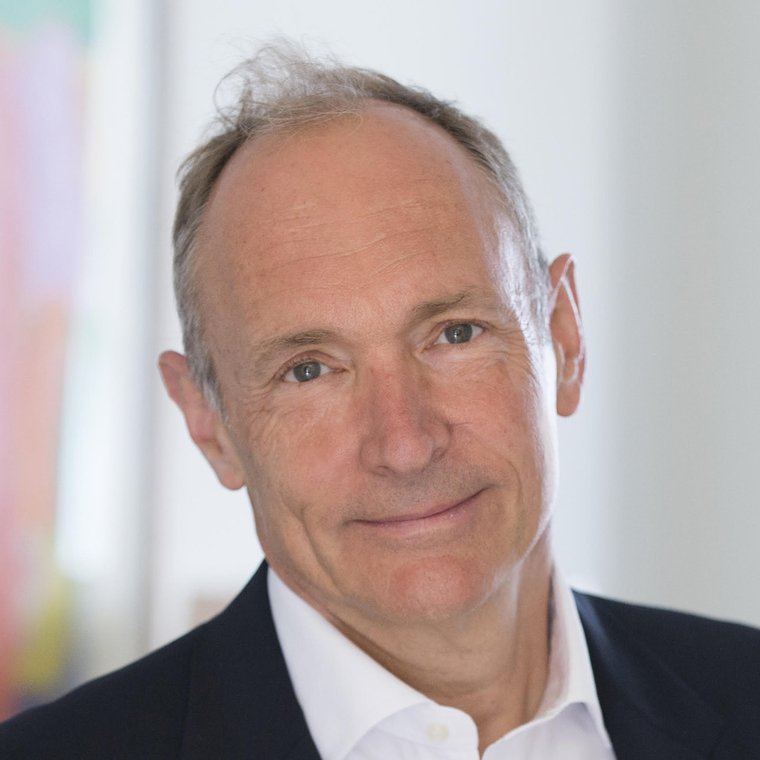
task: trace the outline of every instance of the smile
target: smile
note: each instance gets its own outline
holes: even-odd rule
[[[475,501],[485,489],[481,489],[466,499],[447,505],[439,505],[413,510],[409,512],[385,518],[366,520],[356,520],[355,524],[365,527],[377,532],[400,536],[409,535],[419,532],[426,532],[440,527],[453,526],[470,518]]]

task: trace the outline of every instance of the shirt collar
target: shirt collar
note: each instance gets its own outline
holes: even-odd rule
[[[354,745],[374,727],[394,714],[413,706],[435,703],[389,672],[355,645],[313,608],[288,588],[270,567],[268,575],[268,588],[275,627],[296,695],[319,753],[326,760],[343,760]],[[537,714],[531,723],[549,721],[571,703],[586,704],[596,729],[607,747],[611,746],[603,721],[584,633],[571,591],[556,569],[553,578],[553,607],[549,673],[543,700]]]
[[[572,592],[561,573],[555,568],[552,580],[551,615],[552,626],[551,630],[549,671],[543,699],[534,721],[549,720],[571,704],[582,704],[586,706],[594,724],[606,747],[612,746],[605,727],[598,697],[586,639]]]
[[[319,613],[287,587],[270,567],[268,575],[268,588],[275,627],[297,698],[302,708],[308,726],[321,757],[327,760],[341,760],[358,741],[377,724],[391,715],[406,708],[431,701],[385,669],[341,633]]]

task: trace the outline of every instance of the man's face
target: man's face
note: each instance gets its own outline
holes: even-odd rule
[[[215,467],[226,485],[247,484],[262,547],[273,569],[306,600],[345,627],[361,630],[363,625],[449,620],[470,613],[531,569],[548,567],[546,527],[555,488],[554,414],[555,354],[535,337],[531,315],[526,313],[524,272],[509,222],[488,182],[465,152],[448,135],[401,108],[376,105],[360,114],[291,135],[258,138],[235,155],[216,186],[200,232],[200,273],[207,340],[219,378],[226,411]]]

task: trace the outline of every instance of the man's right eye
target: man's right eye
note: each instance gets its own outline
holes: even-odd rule
[[[310,360],[295,365],[288,370],[283,376],[283,380],[287,382],[304,383],[316,379],[326,372],[331,370],[321,362]]]

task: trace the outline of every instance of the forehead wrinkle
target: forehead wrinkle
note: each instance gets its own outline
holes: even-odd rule
[[[450,209],[437,209],[430,203],[419,200],[409,200],[400,203],[384,204],[380,207],[359,211],[346,211],[329,213],[329,209],[318,208],[314,203],[309,204],[312,208],[308,211],[301,211],[284,215],[278,215],[271,219],[271,229],[282,239],[273,243],[277,246],[307,242],[334,234],[336,229],[347,230],[358,236],[365,230],[367,223],[379,218],[387,220],[387,225],[395,233],[426,231],[436,226],[442,227],[452,216]],[[407,228],[398,231],[400,220],[398,215],[403,215]],[[428,218],[425,224],[421,226],[422,220],[418,219],[420,211],[424,213]],[[376,235],[376,239],[381,239],[387,233],[381,232]],[[435,216],[437,222],[431,223],[429,219],[431,215]],[[329,235],[320,234],[324,229]],[[366,245],[372,245],[373,240]]]
[[[376,233],[372,238],[355,245],[336,246],[326,253],[318,253],[307,252],[297,256],[292,256],[283,261],[272,263],[262,268],[262,274],[271,274],[298,264],[334,259],[338,261],[365,253],[378,246],[392,244],[395,239],[426,233],[439,228],[435,223],[406,230],[396,230]],[[409,258],[425,254],[427,251],[411,251],[405,254],[401,248],[399,254],[388,260],[379,261],[377,268],[367,273],[367,277],[371,278]],[[293,239],[269,246],[269,252],[284,249],[291,245],[307,244],[315,238],[309,237],[299,239]]]

